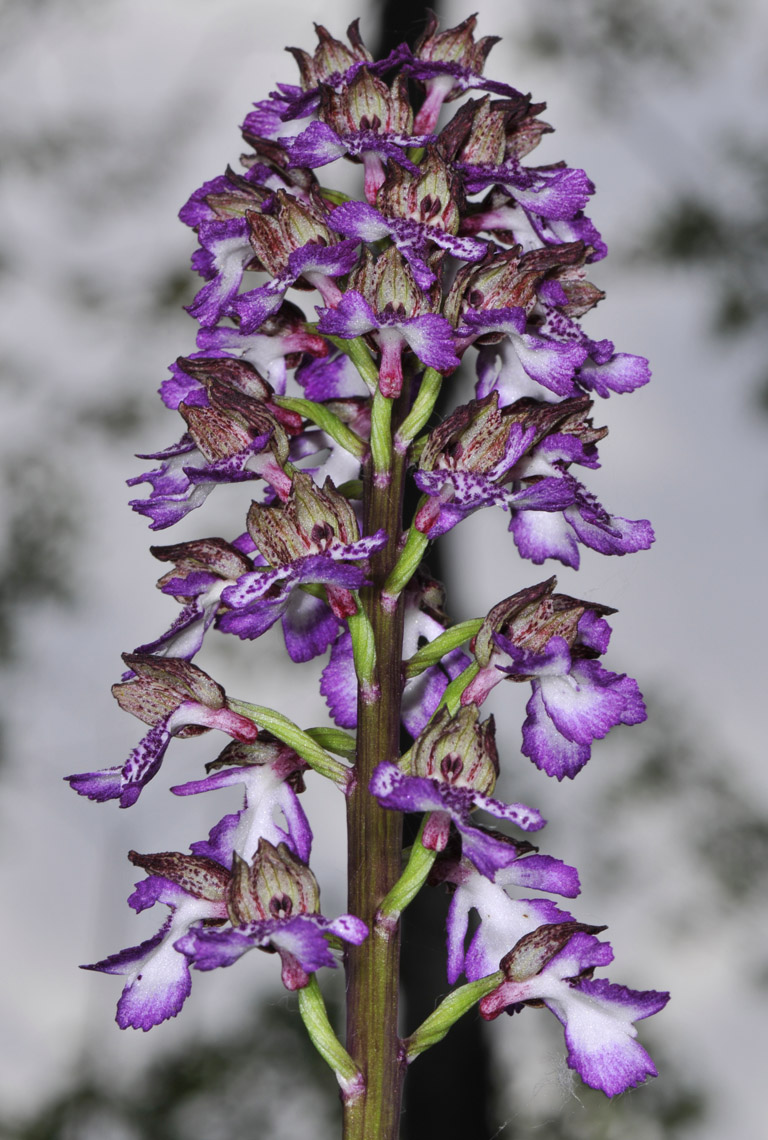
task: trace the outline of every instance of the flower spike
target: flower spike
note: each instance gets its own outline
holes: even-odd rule
[[[162,632],[130,653],[113,695],[149,729],[123,764],[67,777],[80,796],[130,806],[158,773],[170,741],[218,729],[231,739],[220,755],[170,789],[179,798],[232,788],[239,801],[189,850],[129,855],[147,874],[128,901],[138,911],[162,902],[170,913],[154,936],[85,968],[124,976],[117,1024],[146,1030],[178,1013],[197,973],[232,965],[254,948],[279,957],[283,984],[296,993],[302,1022],[341,1087],[346,1140],[397,1140],[405,1068],[476,1004],[484,1018],[546,1004],[564,1025],[568,1062],[587,1084],[612,1096],[656,1074],[653,1062],[637,1041],[633,1023],[662,1009],[666,993],[631,990],[592,976],[613,957],[600,932],[560,906],[580,893],[578,870],[532,845],[546,823],[538,809],[513,799],[516,758],[507,726],[482,715],[482,704],[501,680],[531,685],[519,752],[556,780],[575,777],[591,756],[592,742],[647,715],[636,681],[603,667],[613,608],[557,592],[553,576],[516,590],[485,615],[449,620],[443,589],[427,569],[431,545],[485,506],[505,510],[507,556],[579,568],[582,547],[613,557],[648,549],[655,537],[649,521],[611,514],[586,486],[609,430],[594,415],[597,398],[634,391],[649,380],[648,362],[584,331],[580,322],[605,296],[589,275],[607,247],[587,213],[595,187],[585,171],[562,162],[536,164],[535,149],[552,128],[542,117],[546,105],[484,71],[496,36],[479,36],[476,14],[445,30],[430,13],[419,41],[374,60],[354,20],[342,38],[317,23],[315,48],[289,47],[299,75],[262,94],[241,123],[247,153],[193,191],[179,213],[196,238],[191,267],[201,280],[188,310],[195,327],[160,386],[162,404],[182,418],[177,443],[141,457],[149,466],[128,485],[149,485],[130,505],[158,531],[230,500],[222,522],[150,549],[164,567],[157,587],[179,607]],[[336,727],[303,728],[292,681],[275,676],[286,710],[232,697],[193,661],[223,632],[241,639],[240,652],[261,652],[279,622],[290,661],[315,678]],[[429,1017],[404,1038],[398,1016],[400,917],[425,888],[443,885],[451,894],[445,934],[449,992]],[[312,869],[311,794],[319,775],[346,799],[349,913],[326,919]],[[348,1048],[336,1038],[320,988],[319,971],[344,961]],[[403,814],[421,814],[416,841],[403,850]],[[474,392],[457,398],[464,361],[476,372]],[[402,727],[413,741],[402,756]]]

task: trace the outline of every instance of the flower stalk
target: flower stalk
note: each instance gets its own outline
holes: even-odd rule
[[[375,476],[368,470],[364,498],[364,529],[371,534],[382,528],[393,538],[372,560],[372,585],[361,590],[361,598],[374,638],[376,698],[367,702],[361,693],[358,704],[356,781],[347,801],[348,907],[375,933],[347,955],[347,1048],[362,1070],[365,1090],[362,1096],[344,1107],[344,1140],[365,1140],[369,1136],[396,1137],[399,1129],[400,1106],[405,1068],[398,1034],[400,927],[376,928],[377,910],[401,875],[402,815],[384,810],[368,789],[374,770],[383,759],[394,760],[399,755],[402,641],[403,637],[404,601],[391,611],[382,605],[382,586],[396,557],[396,540],[402,528],[402,509],[405,481],[405,462],[390,451],[391,463],[387,485],[377,485]]]

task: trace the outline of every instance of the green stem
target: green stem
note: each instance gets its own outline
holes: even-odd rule
[[[407,864],[400,878],[381,903],[377,917],[377,929],[391,925],[399,919],[402,912],[416,896],[426,880],[437,856],[437,852],[425,848],[422,843],[422,836],[427,816],[425,816],[420,826],[419,831],[411,849]]]
[[[230,698],[228,702],[232,709],[254,721],[260,729],[264,729],[290,747],[316,771],[337,783],[342,789],[346,789],[353,771],[328,753],[317,741],[282,714],[269,708]]]
[[[400,427],[395,437],[395,449],[402,453],[406,451],[410,443],[427,423],[433,411],[441,389],[443,376],[432,368],[427,368],[424,374],[418,394],[408,415]]]
[[[406,541],[396,562],[389,574],[385,583],[383,592],[385,603],[388,607],[393,606],[421,563],[429,543],[427,537],[412,526],[408,532]]]
[[[459,987],[450,993],[433,1012],[404,1043],[406,1050],[406,1058],[408,1063],[446,1036],[452,1025],[476,1003],[500,985],[505,980],[502,970],[486,977]]]
[[[387,481],[375,479],[370,466],[366,473],[364,504],[364,534],[371,534],[383,527],[389,536],[389,543],[370,560],[372,585],[359,592],[372,631],[375,650],[374,683],[366,690],[360,685],[358,705],[358,749],[354,783],[348,797],[348,909],[366,922],[371,933],[362,945],[349,947],[347,954],[347,1050],[364,1075],[365,1093],[344,1105],[344,1140],[398,1140],[401,1091],[405,1068],[403,1050],[398,1035],[399,966],[399,924],[376,929],[378,908],[401,876],[402,820],[400,813],[383,810],[367,789],[373,772],[379,762],[396,760],[399,752],[403,610],[402,600],[389,611],[382,605],[382,587],[396,559],[397,545],[402,529],[402,505],[405,469],[405,458],[393,455]]]
[[[363,458],[367,450],[366,443],[342,421],[338,416],[325,406],[304,398],[284,397],[276,397],[275,402],[281,407],[295,412],[314,423],[323,431],[350,453],[359,459]]]
[[[312,1043],[329,1066],[333,1069],[345,1100],[352,1100],[361,1094],[363,1085],[362,1076],[359,1069],[337,1038],[329,1021],[325,1004],[316,979],[316,974],[311,974],[308,985],[298,990],[299,1011]]]
[[[438,663],[448,653],[477,634],[485,619],[471,619],[451,626],[431,642],[415,652],[405,664],[405,677],[409,679],[417,676],[429,667]]]
[[[371,453],[373,461],[374,482],[380,486],[388,486],[392,461],[392,443],[391,432],[392,400],[382,395],[378,390],[374,395],[371,407]]]

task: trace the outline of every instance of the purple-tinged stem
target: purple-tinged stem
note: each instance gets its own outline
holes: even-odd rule
[[[365,1092],[345,1102],[343,1140],[398,1140],[400,1121],[400,1106],[405,1065],[404,1050],[398,1035],[400,924],[377,929],[374,920],[382,901],[401,875],[402,815],[382,809],[367,789],[373,771],[382,760],[395,761],[399,754],[400,707],[402,684],[403,601],[388,612],[382,604],[382,588],[397,558],[397,544],[403,529],[402,510],[405,458],[393,454],[390,481],[385,487],[367,471],[364,501],[364,533],[371,534],[383,527],[390,537],[389,543],[372,558],[372,585],[360,594],[373,630],[376,650],[376,696],[373,700],[359,699],[356,784],[348,799],[348,848],[349,910],[366,921],[372,934],[359,946],[351,947],[347,959],[347,1050],[363,1072]]]

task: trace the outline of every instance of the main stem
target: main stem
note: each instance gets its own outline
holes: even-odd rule
[[[402,674],[403,596],[392,613],[382,607],[382,587],[396,559],[397,544],[403,530],[402,509],[405,468],[405,457],[393,455],[389,483],[383,486],[368,470],[365,482],[364,507],[364,533],[370,534],[383,527],[390,540],[372,561],[372,586],[362,591],[363,604],[372,626],[375,640],[377,693],[372,700],[359,697],[356,784],[348,799],[348,909],[369,925],[370,935],[360,947],[350,946],[347,959],[347,1049],[363,1073],[366,1091],[344,1107],[344,1140],[398,1140],[401,1096],[405,1068],[404,1051],[398,1035],[400,929],[376,930],[375,917],[380,903],[401,875],[402,815],[382,809],[367,788],[375,767],[384,760],[395,761],[399,754],[399,733]]]

